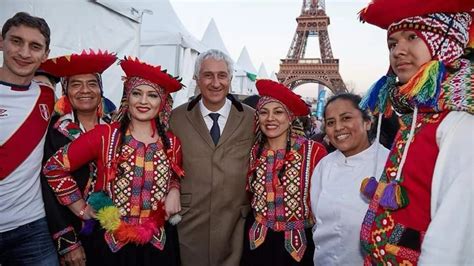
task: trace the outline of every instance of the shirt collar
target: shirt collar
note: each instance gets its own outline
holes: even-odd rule
[[[343,153],[338,150],[337,151],[337,155],[341,162],[348,165],[353,166],[366,162],[368,160],[374,160],[371,158],[367,158],[371,156],[371,154],[375,154],[375,149],[377,149],[377,145],[378,146],[376,142],[374,142],[366,149],[362,151],[357,154],[347,157],[345,157]]]
[[[211,113],[217,113],[225,119],[227,119],[229,115],[232,106],[232,102],[228,99],[226,97],[224,105],[217,111],[214,112],[209,110],[203,103],[202,98],[199,102],[199,104],[202,116],[205,117],[209,115]]]
[[[74,110],[73,112],[63,115],[58,119],[59,123],[64,123],[64,121],[69,120],[69,122],[77,124],[82,131],[82,132],[86,132],[85,129],[80,121],[76,121],[74,114]],[[107,124],[103,118],[99,118],[99,125]]]

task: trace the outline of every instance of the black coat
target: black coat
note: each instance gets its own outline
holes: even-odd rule
[[[47,182],[46,178],[42,173],[41,177],[42,191],[48,225],[56,247],[60,255],[63,255],[77,246],[80,239],[79,236],[79,232],[82,226],[82,221],[70,211],[68,207],[60,204]],[[51,121],[47,133],[45,142],[43,164],[62,147],[73,141],[54,128],[54,124],[58,121],[59,117],[58,116],[54,116]],[[72,173],[73,178],[75,179],[80,190],[83,192],[89,179],[90,173],[89,165],[87,164]]]

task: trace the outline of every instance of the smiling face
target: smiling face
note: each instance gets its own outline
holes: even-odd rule
[[[417,72],[423,65],[432,59],[429,49],[423,40],[413,31],[399,31],[390,35],[387,41],[390,55],[390,65],[393,70],[402,84],[407,83]]]
[[[20,85],[26,85],[30,82],[41,63],[47,59],[49,52],[46,47],[46,40],[45,38],[38,29],[21,25],[19,26],[12,26],[6,34],[4,40],[0,39],[0,46],[3,51],[3,66],[0,70],[0,78],[7,82]]]
[[[196,81],[197,85],[201,92],[203,103],[209,110],[213,111],[217,111],[224,105],[226,97],[229,92],[230,84],[231,80],[231,76],[228,72],[227,62],[223,60],[218,60],[211,58],[207,58],[202,62],[199,74]]]
[[[96,112],[101,99],[101,92],[97,78],[94,74],[81,74],[79,75],[75,75],[68,78],[67,89],[67,96],[71,104],[73,109],[78,113],[87,113]]]
[[[145,121],[149,121],[157,117],[160,109],[161,103],[161,99],[159,94],[156,89],[148,85],[140,85],[134,88],[133,88],[128,97],[128,101],[129,107],[128,111],[130,115],[130,120]]]
[[[288,114],[284,107],[278,102],[269,102],[261,107],[258,112],[258,118],[260,125],[260,129],[265,136],[269,139],[280,140],[284,143],[286,141],[289,127],[291,122],[289,118]]]
[[[358,154],[369,147],[370,145],[367,131],[370,130],[371,122],[363,119],[361,111],[355,107],[350,100],[342,99],[337,99],[327,104],[325,112],[325,131],[332,145],[336,147],[339,150],[347,157]]]

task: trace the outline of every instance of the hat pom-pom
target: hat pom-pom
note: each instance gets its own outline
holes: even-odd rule
[[[94,219],[88,219],[83,222],[82,230],[81,228],[80,234],[85,235],[89,235],[93,232],[96,222]]]
[[[59,98],[56,102],[54,107],[54,111],[60,116],[62,116],[66,114],[72,113],[72,106],[68,98],[64,95],[63,96]]]
[[[361,184],[360,191],[367,199],[372,199],[374,195],[378,185],[378,182],[375,177],[371,176],[373,177],[365,177]]]
[[[98,211],[106,207],[113,206],[113,201],[102,191],[98,191],[100,192],[95,192],[90,195],[88,199],[88,203],[94,210]]]
[[[409,200],[405,189],[396,181],[391,181],[385,188],[383,192],[382,196],[380,200],[380,204],[384,209],[391,210],[396,210],[404,207],[408,205]]]

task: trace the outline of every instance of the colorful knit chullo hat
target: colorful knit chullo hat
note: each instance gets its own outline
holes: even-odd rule
[[[441,0],[432,0],[428,1],[414,0],[374,0],[365,8],[359,14],[361,20],[387,30],[388,37],[396,31],[409,30],[416,32],[418,36],[424,40],[428,47],[434,60],[437,60],[449,63],[461,56],[468,45],[474,45],[473,34],[473,28],[469,33],[472,17],[471,17],[474,7],[474,0],[453,0],[449,1]],[[471,43],[469,41],[471,34]]]

